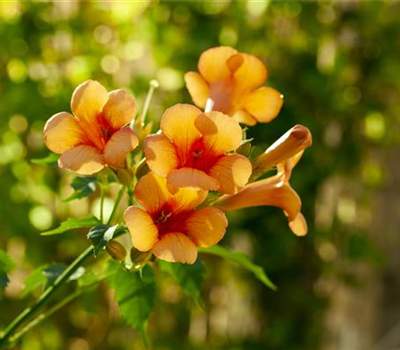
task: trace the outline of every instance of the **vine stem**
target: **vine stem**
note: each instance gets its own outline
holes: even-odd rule
[[[107,223],[107,225],[110,225],[112,222],[115,216],[118,209],[120,203],[124,194],[126,186],[122,186],[118,193],[113,209],[111,214]]]
[[[103,224],[104,216],[104,207],[105,191],[104,186],[105,188],[105,176],[103,172],[101,175],[100,193],[100,220]]]
[[[0,339],[0,348],[4,347],[7,344],[8,340],[12,334],[30,318],[38,312],[47,302],[54,294],[69,278],[75,271],[93,255],[93,248],[94,247],[90,246],[75,259],[58,277],[52,285],[45,290],[45,291],[36,302],[35,304],[25,310],[15,318],[5,330],[2,335]]]
[[[139,117],[137,122],[140,126],[144,126],[145,124],[145,118],[148,111],[153,94],[156,88],[157,89],[159,86],[159,84],[157,80],[154,79],[150,81],[150,83],[149,90],[145,100],[142,112]]]
[[[22,337],[26,333],[38,325],[66,305],[94,287],[109,277],[109,275],[100,279],[81,288],[62,300],[47,311],[41,314],[34,319],[23,327],[20,331],[10,338],[10,342],[13,343]]]

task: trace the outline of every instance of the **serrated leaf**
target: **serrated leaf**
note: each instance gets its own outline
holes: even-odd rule
[[[76,199],[80,199],[88,196],[92,194],[96,189],[97,181],[96,177],[75,177],[72,182],[70,186],[73,188],[75,192],[70,196],[64,200],[64,202],[68,202],[73,200]]]
[[[11,271],[14,267],[15,265],[13,261],[8,255],[6,252],[0,249],[0,300],[2,297],[2,295],[9,282],[9,277],[8,279],[7,273]]]
[[[57,165],[58,160],[60,156],[61,155],[53,154],[55,153],[50,153],[49,155],[43,158],[35,159],[31,159],[31,162],[38,165],[48,165],[53,166]]]
[[[228,250],[228,249],[220,245],[216,245],[208,248],[199,248],[199,252],[205,253],[218,256],[237,263],[242,267],[253,273],[255,277],[268,287],[273,290],[277,290],[277,287],[273,283],[268,277],[265,272],[263,268],[253,263],[244,253],[238,252],[232,252]]]
[[[113,226],[105,225],[98,225],[90,229],[89,233],[87,234],[87,238],[91,241],[94,248],[94,254],[96,257],[98,253],[105,248],[106,244],[113,238],[116,230],[118,226],[118,224]]]
[[[63,222],[62,222],[58,228],[41,233],[42,236],[45,236],[58,234],[75,229],[92,227],[99,224],[100,222],[101,221],[94,216],[92,215],[81,218],[70,218]]]
[[[196,302],[202,307],[201,294],[201,289],[203,284],[205,272],[205,268],[203,262],[199,259],[197,259],[196,263],[191,265],[178,263],[172,263],[163,261],[159,261],[158,264],[161,270],[166,272],[170,274],[176,281],[184,291],[184,292],[193,297]]]
[[[147,348],[146,326],[148,319],[155,305],[156,293],[156,283],[154,273],[151,267],[147,265],[142,269],[141,273],[134,271],[128,271],[120,264],[114,261],[110,261],[109,272],[113,273],[109,280],[109,284],[115,291],[115,297],[120,309],[121,316],[129,325],[139,331]]]

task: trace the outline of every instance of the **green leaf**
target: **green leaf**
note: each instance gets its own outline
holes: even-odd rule
[[[121,315],[127,324],[139,331],[147,348],[147,342],[146,331],[147,321],[155,305],[156,293],[156,283],[154,274],[152,268],[147,265],[142,269],[141,273],[137,271],[127,271],[122,265],[115,261],[110,261],[109,271],[113,273],[109,280],[109,284],[115,291],[115,297],[120,309]]]
[[[22,294],[23,298],[35,289],[39,287],[47,288],[49,286],[54,283],[57,278],[65,269],[67,265],[60,263],[56,263],[48,265],[44,265],[37,268],[25,279],[25,287]],[[73,279],[71,275],[70,280]]]
[[[75,191],[72,195],[65,199],[64,202],[68,202],[73,200],[76,199],[80,199],[88,196],[93,193],[96,189],[96,185],[97,181],[96,177],[77,177],[72,180],[71,186]]]
[[[81,218],[70,218],[63,222],[62,222],[58,228],[41,233],[42,236],[45,236],[58,234],[75,229],[82,228],[86,228],[94,226],[99,224],[101,222],[94,216],[92,215]]]
[[[13,261],[9,256],[4,250],[0,249],[0,270],[2,270],[5,272],[9,272],[15,267],[15,263]]]
[[[46,266],[41,266],[35,269],[25,280],[25,287],[23,291],[22,296],[24,297],[34,290],[35,289],[40,286],[44,286],[47,280],[45,275],[43,274],[43,270],[49,265],[44,265]]]
[[[60,156],[61,155],[53,154],[55,153],[50,153],[49,155],[43,158],[37,159],[31,159],[31,162],[38,165],[48,165],[53,166],[57,165],[58,160]]]
[[[2,297],[2,295],[9,282],[9,279],[7,273],[11,271],[14,268],[15,264],[11,258],[10,258],[6,252],[0,249],[0,300]]]
[[[257,279],[259,279],[262,283],[268,287],[273,290],[277,290],[277,288],[268,277],[265,272],[263,268],[259,266],[254,264],[244,253],[238,252],[232,252],[228,250],[228,249],[220,245],[216,245],[208,248],[199,248],[199,252],[218,256],[239,264],[242,267],[253,273]]]
[[[105,225],[98,225],[90,229],[89,233],[87,234],[87,238],[91,241],[94,248],[94,256],[97,256],[98,253],[105,248],[106,244],[113,238],[116,230],[118,226],[118,224],[113,226]]]
[[[23,291],[22,296],[24,297],[30,293],[35,289],[41,286],[41,287],[46,288],[52,284],[53,284],[60,274],[64,272],[66,265],[62,263],[55,263],[48,265],[44,265],[37,268],[25,279],[25,287]],[[80,267],[69,277],[68,281],[78,280],[80,278],[85,274],[85,267]]]
[[[187,294],[194,298],[195,301],[203,308],[203,304],[201,300],[201,290],[204,279],[205,272],[205,268],[203,262],[199,259],[197,259],[196,263],[191,265],[179,263],[171,263],[159,260],[158,264],[161,270],[166,272],[170,274]]]

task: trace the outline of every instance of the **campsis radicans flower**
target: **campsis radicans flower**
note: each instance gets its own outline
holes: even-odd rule
[[[289,181],[293,167],[295,166],[303,153],[301,153],[279,165],[277,174],[271,177],[249,184],[236,194],[222,197],[216,201],[215,206],[224,211],[230,211],[249,207],[262,206],[274,206],[283,209],[284,213],[288,218],[289,226],[294,234],[298,236],[304,236],[307,232],[307,224],[305,219],[301,212],[301,200],[297,193],[291,186]]]
[[[233,194],[246,185],[251,174],[252,170],[250,161],[242,155],[228,152],[237,149],[240,145],[242,138],[242,129],[237,121],[220,112],[213,112],[204,113],[194,106],[185,104],[178,104],[166,110],[160,124],[161,133],[148,136],[145,141],[144,148],[147,163],[150,169],[157,174],[166,177],[168,184],[178,187],[187,187],[200,188],[206,190],[216,190],[224,194]]]
[[[298,124],[290,129],[276,141],[262,154],[255,158],[252,162],[253,170],[251,178],[252,180],[256,180],[260,176],[279,164],[284,162],[312,145],[312,137],[311,133],[307,127]]]
[[[202,53],[199,60],[198,67],[199,73],[193,72],[186,73],[185,80],[187,88],[195,104],[200,108],[204,109],[208,101],[212,101],[212,109],[227,114],[242,123],[249,125],[254,125],[258,122],[267,123],[274,119],[279,113],[283,103],[283,96],[277,91],[270,87],[261,87],[267,80],[267,69],[263,62],[256,57],[245,53],[241,53],[230,47],[222,46],[209,49]]]
[[[130,233],[133,246],[140,251],[145,252],[150,251],[159,259],[171,262],[194,263],[197,257],[197,247],[209,247],[216,244],[223,238],[228,223],[224,213],[217,208],[207,207],[197,210],[195,209],[206,199],[207,191],[190,188],[176,188],[172,186],[168,186],[165,178],[154,173],[150,172],[139,180],[135,188],[135,198],[142,205],[144,209],[134,206],[129,207],[125,212],[124,217]]]
[[[136,102],[126,91],[121,89],[108,92],[98,81],[88,80],[77,87],[72,95],[71,104],[71,109],[74,115],[66,112],[57,113],[48,120],[44,128],[44,141],[47,147],[53,152],[61,155],[59,162],[59,167],[69,169],[81,175],[87,175],[95,173],[103,169],[105,165],[116,167],[124,167],[126,155],[137,147],[139,141],[133,130],[126,125],[132,121],[136,113]]]

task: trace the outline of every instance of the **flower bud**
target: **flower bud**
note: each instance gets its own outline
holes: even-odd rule
[[[145,260],[149,253],[147,252],[142,252],[132,247],[130,251],[130,255],[131,261],[134,265],[139,264],[140,264]]]
[[[132,169],[122,168],[116,168],[115,170],[117,178],[120,183],[126,186],[128,186],[132,185],[134,176],[131,170]]]
[[[117,241],[113,240],[109,242],[108,242],[106,246],[106,250],[108,253],[114,260],[121,261],[125,260],[125,258],[127,254],[127,252],[124,246],[120,243]]]
[[[253,171],[251,179],[254,180],[277,165],[296,155],[297,154],[312,145],[312,137],[309,129],[301,125],[296,125],[288,131],[275,142],[262,154],[254,159],[252,163],[253,167]]]

